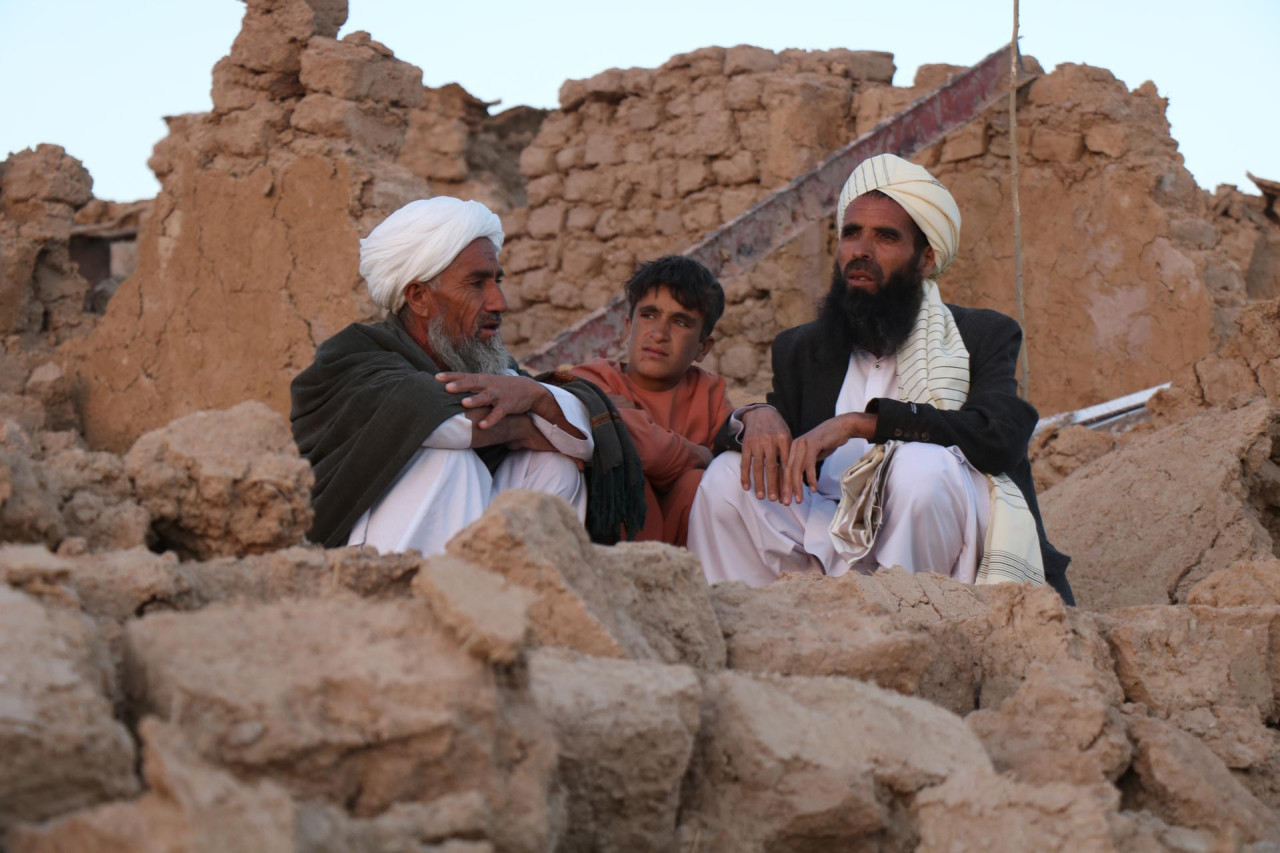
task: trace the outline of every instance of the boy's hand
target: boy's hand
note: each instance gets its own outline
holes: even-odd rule
[[[744,432],[742,439],[741,478],[742,489],[750,491],[754,483],[757,498],[763,500],[768,492],[768,499],[782,502],[785,506],[790,504],[790,495],[783,487],[781,480],[782,467],[788,458],[791,444],[791,433],[785,421],[775,408],[764,406],[743,414]]]

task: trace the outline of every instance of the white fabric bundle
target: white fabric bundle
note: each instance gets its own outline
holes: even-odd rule
[[[375,304],[394,313],[404,305],[404,289],[414,281],[429,281],[445,269],[470,243],[479,238],[488,238],[497,250],[501,249],[504,237],[501,220],[482,203],[442,196],[410,202],[389,216],[360,242],[360,271]]]
[[[937,265],[935,275],[940,274],[950,266],[958,253],[961,218],[958,206],[949,191],[925,169],[892,154],[880,154],[865,160],[857,166],[842,189],[838,205],[837,234],[842,230],[845,210],[854,199],[873,190],[880,191],[901,205],[922,230],[934,252]]]

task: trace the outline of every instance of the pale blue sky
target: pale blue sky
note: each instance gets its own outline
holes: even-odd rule
[[[589,76],[610,67],[658,66],[673,54],[711,45],[755,44],[774,49],[843,47],[894,52],[900,85],[909,83],[920,63],[970,64],[1009,40],[1013,0],[899,0],[895,3],[817,0],[706,2],[658,0],[626,6],[591,0],[455,3],[402,0],[352,0],[346,32],[363,29],[423,70],[426,85],[458,82],[481,99],[553,107],[563,79]],[[124,200],[153,195],[158,185],[145,164],[155,142],[165,134],[162,115],[209,110],[210,67],[229,50],[245,7],[234,0],[0,0],[0,30],[7,35],[0,56],[0,156],[44,141],[60,144],[90,168],[98,197]],[[1108,68],[1132,88],[1152,79],[1170,101],[1169,116],[1189,169],[1205,189],[1226,181],[1255,192],[1244,172],[1280,180],[1280,70],[1273,47],[1280,30],[1280,0],[1220,0],[1215,4],[1169,0],[1022,0],[1022,48],[1050,68],[1061,62],[1083,62]]]

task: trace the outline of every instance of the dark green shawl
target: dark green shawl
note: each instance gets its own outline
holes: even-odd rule
[[[296,377],[291,386],[291,423],[295,442],[313,467],[315,478],[312,499],[315,516],[308,538],[327,547],[344,546],[356,521],[381,498],[425,440],[446,419],[466,411],[461,403],[466,393],[450,394],[433,377],[440,369],[393,316],[378,324],[352,324],[319,346],[314,363]],[[584,402],[591,417],[595,450],[587,471],[588,494],[587,529],[593,541],[608,544],[619,541],[624,527],[629,539],[642,528],[645,508],[639,457],[608,396],[585,380],[559,375],[553,380]],[[475,450],[492,473],[507,454],[506,447],[492,446]]]
[[[295,378],[291,385],[291,423],[295,442],[313,467],[316,482],[311,497],[316,517],[307,538],[330,548],[345,545],[353,525],[384,494],[429,435],[448,418],[466,411],[460,402],[467,394],[451,394],[433,377],[440,369],[406,331],[394,315],[379,324],[352,324],[319,346],[314,363]],[[508,452],[505,447],[494,446],[477,451],[492,472]]]

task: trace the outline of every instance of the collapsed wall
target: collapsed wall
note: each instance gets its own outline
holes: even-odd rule
[[[347,323],[377,316],[358,276],[357,240],[390,211],[411,198],[447,193],[482,200],[502,214],[510,243],[504,253],[511,310],[504,332],[514,353],[527,352],[617,293],[636,262],[683,249],[944,80],[951,66],[923,66],[913,87],[892,87],[893,58],[885,53],[711,48],[676,57],[658,69],[614,70],[563,85],[560,108],[549,115],[522,107],[495,116],[458,86],[424,89],[418,71],[362,32],[335,40],[347,5],[319,0],[253,0],[230,55],[214,68],[212,113],[174,117],[151,162],[163,186],[139,233],[136,271],[120,286],[91,336],[63,347],[63,366],[77,383],[77,401],[90,445],[122,450],[143,432],[184,413],[254,398],[285,412],[288,380],[311,359],[315,346]],[[1044,412],[1074,408],[1157,383],[1206,354],[1246,300],[1280,289],[1274,223],[1241,215],[1252,203],[1213,204],[1183,169],[1154,86],[1129,91],[1101,69],[1067,65],[1037,80],[1023,95],[1020,132],[1032,397]],[[942,281],[947,297],[1013,312],[1006,119],[998,108],[917,156],[954,190],[965,217],[960,259]],[[830,219],[812,223],[795,242],[725,284],[729,303],[708,366],[724,374],[738,399],[759,398],[770,384],[768,346],[778,330],[807,320],[829,281],[833,237]]]
[[[311,360],[316,345],[352,321],[376,316],[358,274],[357,240],[390,212],[411,199],[446,193],[478,198],[499,211],[524,203],[523,184],[509,172],[517,151],[532,135],[543,113],[523,108],[490,118],[486,106],[458,87],[424,88],[420,69],[396,59],[388,49],[362,32],[335,39],[348,7],[339,0],[252,0],[230,54],[213,69],[213,112],[168,118],[169,131],[149,162],[163,185],[139,234],[137,269],[112,297],[105,316],[88,338],[64,349],[65,360],[78,382],[86,437],[95,446],[124,450],[138,435],[184,413],[254,398],[286,412],[289,380]]]
[[[813,53],[711,48],[674,58],[660,69],[615,70],[564,85],[560,104],[520,160],[529,184],[529,209],[508,216],[513,240],[505,263],[519,275],[512,287],[519,307],[509,342],[528,349],[617,293],[635,261],[681,251],[835,149],[945,81],[953,66],[923,66],[912,88],[891,87],[889,57],[836,51]],[[1246,298],[1280,285],[1271,258],[1274,225],[1225,216],[1186,172],[1164,115],[1166,103],[1149,83],[1130,92],[1106,70],[1067,64],[1033,82],[1020,99],[1019,140],[1027,325],[1034,376],[1032,399],[1045,412],[1076,408],[1166,381],[1171,373],[1211,351]],[[964,218],[959,259],[941,282],[946,299],[1015,314],[1008,119],[1001,106],[913,158],[933,171],[955,194]],[[780,329],[808,319],[830,279],[834,217],[813,224],[799,240],[739,279],[724,281],[729,302],[709,365],[727,376],[737,397],[757,397],[769,386],[768,344]]]

